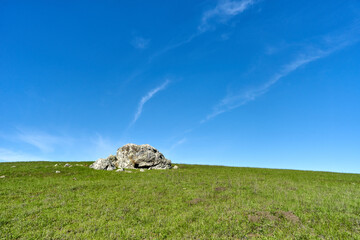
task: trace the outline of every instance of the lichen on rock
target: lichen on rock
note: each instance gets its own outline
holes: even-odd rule
[[[171,161],[165,158],[165,156],[155,148],[147,144],[139,145],[130,143],[118,148],[116,156],[112,155],[105,159],[101,158],[97,160],[92,164],[91,163],[90,168],[96,169],[109,170],[113,170],[117,168],[130,169],[134,169],[138,168],[143,169],[171,169]]]
[[[101,158],[97,160],[92,164],[88,167],[98,170],[109,170],[107,171],[115,170],[116,168],[114,163],[116,159],[117,158],[113,155],[110,155],[109,157],[105,159]]]
[[[127,168],[131,168],[166,169],[171,169],[171,161],[165,158],[165,156],[155,148],[147,144],[139,145],[129,143],[118,149],[117,152],[115,165],[118,167]]]

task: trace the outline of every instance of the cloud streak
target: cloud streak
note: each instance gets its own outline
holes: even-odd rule
[[[35,130],[27,129],[17,128],[17,131],[12,134],[0,134],[0,138],[8,141],[20,143],[25,143],[32,146],[44,153],[54,152],[56,148],[67,145],[71,145],[73,143],[74,139],[65,136],[53,135],[48,133]]]
[[[105,137],[98,133],[94,135],[77,136],[59,135],[55,135],[47,133],[46,132],[32,129],[22,130],[17,129],[17,131],[11,134],[0,134],[0,140],[5,140],[6,145],[11,142],[15,142],[17,144],[10,148],[6,147],[0,147],[0,162],[29,161],[89,161],[96,160],[96,158],[103,157],[110,154],[114,154],[114,150],[125,143],[118,137],[115,139]]]
[[[169,151],[171,151],[175,148],[184,143],[188,140],[184,137],[184,138],[181,139],[175,143],[170,147]]]
[[[156,58],[160,56],[173,49],[175,49],[183,45],[190,43],[194,38],[198,37],[201,33],[198,32],[198,33],[193,34],[189,37],[186,39],[182,41],[177,42],[173,44],[170,44],[152,55],[149,58],[149,62],[151,62]]]
[[[89,156],[89,158],[99,157],[103,157],[108,155],[110,154],[114,154],[114,150],[115,150],[120,146],[124,145],[126,143],[120,140],[116,140],[106,137],[102,136],[101,134],[97,133],[95,137],[90,138],[90,143],[88,144],[92,146]]]
[[[140,49],[146,49],[148,46],[150,42],[150,39],[146,39],[141,37],[135,37],[131,42],[131,43],[135,48]]]
[[[47,159],[43,159],[45,158],[38,157],[24,153],[19,152],[15,152],[11,150],[3,148],[0,148],[0,162],[9,162],[28,161],[50,161]]]
[[[33,146],[45,153],[53,152],[56,146],[66,145],[67,144],[71,144],[72,140],[71,138],[58,136],[51,135],[46,133],[30,131],[20,131],[15,135],[14,139],[20,141],[24,142]]]
[[[39,149],[44,152],[50,152],[54,150],[54,146],[53,146],[58,140],[57,138],[46,134],[47,135],[41,134],[33,134],[19,133],[17,137],[21,141],[31,145]]]
[[[155,88],[150,91],[144,96],[141,99],[138,105],[138,107],[135,115],[133,120],[130,125],[131,126],[137,121],[141,114],[143,109],[144,104],[151,99],[154,95],[160,91],[164,90],[170,82],[171,81],[167,80],[159,86]]]
[[[358,32],[359,34],[359,25],[355,25],[355,26],[344,33],[339,35],[333,36],[328,36],[324,37],[322,42],[325,47],[321,48],[317,48],[309,47],[307,51],[298,54],[294,60],[287,64],[282,66],[280,70],[271,77],[268,81],[261,85],[256,88],[241,92],[237,94],[229,94],[222,99],[214,108],[212,112],[203,119],[200,123],[203,123],[221,114],[244,105],[260,96],[264,94],[275,84],[280,80],[299,68],[317,60],[324,58],[335,52],[355,43],[359,41]]]
[[[216,7],[205,12],[204,12],[201,20],[201,24],[197,27],[200,32],[205,32],[211,29],[211,27],[212,27],[210,22],[213,20],[219,22],[225,22],[229,20],[231,18],[243,12],[251,6],[255,4],[257,2],[253,0],[229,1],[231,0],[223,0],[218,3]]]
[[[216,6],[216,7],[204,12],[202,15],[200,24],[198,26],[197,31],[185,39],[169,45],[154,54],[149,58],[149,62],[171,50],[175,49],[191,42],[196,38],[208,31],[215,28],[214,26],[217,22],[226,22],[237,15],[243,12],[251,6],[257,2],[254,0],[246,0],[236,1],[224,0],[220,0]],[[216,23],[210,24],[211,20],[214,20]]]

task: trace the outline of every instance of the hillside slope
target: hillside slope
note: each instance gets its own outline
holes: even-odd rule
[[[192,165],[180,165],[178,170],[151,170],[143,172],[132,169],[132,173],[95,170],[85,167],[91,163],[71,163],[72,167],[66,168],[62,162],[56,167],[54,162],[29,162],[25,163],[0,163],[0,176],[6,176],[0,179],[0,239],[185,239],[245,239],[249,238],[272,239],[282,239],[286,238],[307,239],[329,238],[340,239],[360,239],[360,175],[322,172],[206,166]]]

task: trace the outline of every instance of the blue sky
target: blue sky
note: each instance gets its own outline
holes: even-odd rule
[[[0,161],[92,161],[115,153],[117,148],[128,142],[153,145],[174,162],[181,163],[316,170],[360,173],[360,2],[356,0],[340,1],[230,0],[176,1],[10,1],[0,1]]]

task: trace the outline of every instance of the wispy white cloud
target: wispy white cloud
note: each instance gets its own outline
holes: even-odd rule
[[[116,154],[116,150],[125,143],[118,137],[114,139],[102,135],[98,133],[84,136],[53,135],[37,130],[18,130],[11,134],[0,134],[1,140],[5,140],[6,145],[11,146],[11,142],[17,143],[10,148],[6,147],[0,147],[0,161],[6,162],[15,161],[93,161],[100,157],[106,157],[110,154]],[[35,148],[30,148],[25,145],[33,146]]]
[[[196,32],[198,33],[193,34],[186,39],[178,42],[174,43],[168,45],[162,49],[156,52],[152,55],[149,58],[149,62],[150,62],[156,58],[173,49],[175,49],[189,43],[194,39],[200,35],[202,33]]]
[[[61,145],[69,144],[73,141],[72,140],[71,138],[53,135],[46,133],[35,131],[26,131],[22,130],[12,137],[15,140],[24,142],[33,146],[46,153],[51,152],[53,152],[56,147],[56,146]]]
[[[147,48],[150,42],[150,39],[146,39],[142,37],[135,37],[131,42],[131,43],[135,48],[139,49],[143,49]]]
[[[107,137],[102,136],[101,134],[97,133],[95,137],[91,138],[91,141],[90,145],[92,146],[92,149],[89,156],[91,158],[95,158],[102,157],[102,158],[106,157],[111,154],[116,154],[116,150],[120,147],[125,144],[123,141],[114,141],[114,140]]]
[[[0,162],[8,162],[27,161],[50,161],[47,159],[43,158],[20,152],[16,152],[8,149],[2,148],[0,148]]]
[[[169,156],[167,155],[171,155],[172,151],[179,146],[183,144],[188,140],[186,139],[188,138],[184,137],[179,140],[173,143],[169,148],[165,149],[162,151],[164,155]]]
[[[175,49],[191,42],[195,39],[209,30],[215,28],[216,23],[210,24],[211,20],[214,20],[216,22],[226,22],[237,15],[243,12],[258,1],[254,0],[242,0],[238,1],[224,0],[220,0],[216,6],[216,7],[204,12],[202,15],[200,24],[198,26],[198,30],[194,33],[183,40],[170,44],[157,52],[151,56],[150,55],[149,62],[150,62],[157,57],[173,49]],[[221,35],[221,39],[226,40],[230,37],[228,34]]]
[[[229,94],[218,103],[214,108],[212,113],[206,116],[206,118],[201,121],[202,123],[215,117],[218,115],[231,110],[239,107],[249,102],[254,100],[258,97],[266,93],[270,88],[273,85],[281,79],[297,69],[298,68],[306,64],[326,56],[321,54],[320,55],[308,56],[300,57],[288,64],[283,67],[281,71],[275,74],[270,80],[266,82],[262,85],[256,88],[241,92],[237,94]]]
[[[154,95],[160,91],[165,89],[170,82],[167,78],[167,80],[159,86],[149,91],[146,95],[142,97],[138,105],[138,107],[135,115],[133,120],[130,125],[130,126],[134,124],[137,121],[141,114],[143,109],[144,104],[151,99]]]
[[[359,34],[359,25],[355,25],[348,30],[341,34],[330,36],[325,36],[322,40],[323,48],[317,47],[319,48],[310,47],[297,55],[297,57],[289,63],[282,66],[280,70],[276,73],[265,83],[255,88],[245,91],[239,92],[236,94],[228,94],[214,107],[213,111],[200,122],[203,123],[223,113],[239,107],[251,101],[264,94],[275,84],[280,80],[299,68],[317,60],[326,57],[335,52],[359,41],[360,39]]]
[[[186,142],[187,140],[185,137],[176,142],[170,147],[169,151],[173,150],[173,149],[182,144]]]
[[[200,25],[198,27],[199,32],[203,32],[207,31],[212,28],[212,26],[210,22],[213,20],[219,22],[225,22],[229,20],[231,18],[243,12],[256,2],[255,0],[245,0],[237,1],[225,0],[221,0],[223,1],[219,1],[216,7],[205,12],[203,14]]]

